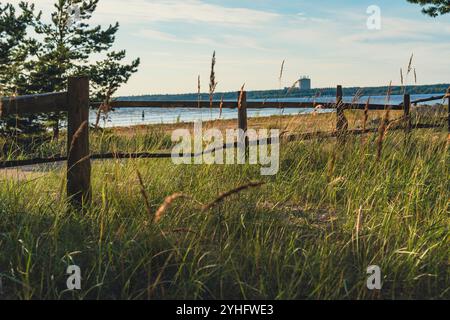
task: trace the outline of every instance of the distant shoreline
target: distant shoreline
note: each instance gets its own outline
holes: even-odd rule
[[[248,124],[249,128],[257,129],[268,128],[276,128],[288,131],[295,131],[308,132],[316,130],[331,131],[335,129],[335,113],[327,112],[314,114],[310,113],[291,115],[275,115],[259,117],[253,117],[248,119]],[[148,124],[121,126],[102,128],[102,130],[108,130],[120,135],[134,135],[138,133],[148,132],[148,130],[159,130],[170,134],[173,130],[182,128],[193,129],[194,121],[185,121],[187,122],[170,123]],[[231,129],[235,129],[237,125],[237,119],[216,119],[214,120],[208,120],[203,122],[204,129],[208,129],[212,128],[222,130]],[[353,111],[346,114],[350,124],[351,129],[361,128],[363,116],[360,112]],[[385,111],[377,111],[371,111],[369,115],[369,122],[381,118]],[[401,117],[404,112],[396,110],[391,112],[391,117]]]
[[[111,127],[141,125],[184,122],[192,122],[200,119],[204,121],[222,119],[228,120],[237,118],[237,111],[232,109],[224,109],[221,115],[218,109],[178,108],[135,107],[137,108],[118,108],[109,114],[109,121],[105,127]],[[314,112],[314,108],[308,109],[297,109],[293,108],[284,110],[279,108],[268,108],[266,109],[255,109],[249,110],[249,117],[259,117],[284,114],[289,115],[294,115]],[[371,103],[378,103],[384,105],[386,102],[386,96],[371,96]],[[403,100],[403,96],[397,95],[393,95],[390,100],[390,104],[399,105]],[[336,101],[335,98],[329,97],[330,98],[322,97],[315,100],[318,104]],[[294,102],[307,100],[312,101],[311,99],[285,98],[278,101],[289,101]],[[431,95],[414,95],[410,97],[412,101],[426,97]],[[343,100],[349,103],[353,101],[351,96],[346,96]],[[366,103],[368,97],[362,97],[359,103]],[[91,119],[96,119],[96,111],[92,110]],[[434,103],[423,103],[430,105],[441,103],[443,101],[437,101]],[[322,109],[320,112],[328,112],[333,110]]]
[[[292,89],[288,88],[278,90],[257,90],[247,91],[247,99],[270,99],[293,98],[310,98],[318,96],[323,97],[332,97],[336,95],[336,88],[317,88],[309,90],[300,90],[297,88]],[[122,100],[126,101],[133,100],[137,101],[142,100],[151,100],[155,101],[166,100],[172,100],[176,101],[181,100],[209,100],[209,93],[201,93],[200,96],[196,93],[186,93],[184,94],[158,94],[136,95],[118,97],[117,100]],[[450,84],[415,85],[413,86],[391,86],[391,95],[400,95],[407,93],[412,95],[427,94],[443,94],[450,88]],[[344,96],[355,96],[358,92],[364,96],[385,96],[390,88],[386,86],[379,87],[344,87]],[[236,92],[218,92],[214,94],[214,99],[236,99],[238,90],[237,88]]]

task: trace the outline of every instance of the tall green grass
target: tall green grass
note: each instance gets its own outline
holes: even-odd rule
[[[90,137],[90,149],[92,154],[97,154],[108,153],[117,151],[134,153],[139,152],[146,152],[166,150],[173,145],[170,138],[161,130],[155,130],[149,128],[136,135],[117,135],[113,129],[97,130],[92,130]],[[67,140],[64,133],[60,140],[53,140],[49,137],[31,137],[24,139],[18,140],[11,138],[0,137],[0,159],[4,161],[11,160],[17,160],[39,158],[46,158],[56,156],[67,155]]]
[[[279,173],[272,177],[261,177],[258,166],[243,165],[209,166],[175,166],[168,160],[93,161],[93,204],[82,213],[68,209],[65,197],[64,168],[54,170],[41,177],[19,181],[6,178],[0,185],[0,270],[3,286],[2,299],[411,299],[450,299],[449,246],[449,204],[450,188],[448,138],[445,130],[416,130],[408,137],[402,132],[387,132],[381,159],[377,160],[376,135],[349,138],[345,146],[336,145],[334,140],[296,142],[283,145]],[[148,212],[137,175],[137,169],[141,172],[151,211],[155,213],[167,196],[179,192],[192,196],[175,200],[156,225]],[[264,186],[244,191],[227,199],[204,213],[199,204],[211,202],[220,193],[252,181],[267,182]],[[82,290],[70,293],[66,288],[66,267],[72,264],[80,265],[82,272]],[[371,265],[380,265],[384,285],[381,291],[369,291],[366,286],[366,268]],[[120,145],[121,138],[108,136],[93,149],[118,147],[131,148],[130,144]],[[133,141],[135,150],[146,150],[150,140],[141,137]],[[158,141],[167,141],[167,137],[159,137]],[[113,144],[105,147],[105,141]]]

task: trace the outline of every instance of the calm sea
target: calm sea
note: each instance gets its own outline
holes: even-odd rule
[[[137,125],[185,122],[193,122],[198,120],[207,121],[219,119],[219,110],[215,109],[181,108],[126,108],[122,109],[118,108],[110,113],[107,120],[102,119],[100,125],[104,127],[131,126]],[[275,108],[271,109],[248,109],[248,117],[263,117],[277,115],[295,115],[309,113],[313,112],[313,109],[280,109]],[[230,109],[223,109],[220,119],[237,119],[237,111]],[[266,101],[303,102],[311,102],[312,98],[288,98],[284,99],[271,99]],[[386,96],[375,96],[371,98],[371,103],[378,104],[382,104],[386,103]],[[403,96],[399,95],[391,97],[390,104],[400,104],[403,100]],[[315,101],[318,103],[323,103],[336,101],[334,97],[323,97]],[[411,100],[427,98],[434,95],[412,95]],[[344,102],[352,102],[354,97],[344,97]],[[90,118],[93,122],[96,118],[95,112],[91,111]],[[369,97],[361,97],[360,103],[366,103]],[[322,110],[319,112],[332,112],[332,110]],[[263,101],[261,100],[248,100],[251,101]]]

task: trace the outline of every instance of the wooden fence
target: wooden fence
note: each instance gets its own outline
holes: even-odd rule
[[[6,98],[0,99],[0,118],[17,115],[58,112],[67,112],[68,119],[67,156],[44,159],[16,160],[0,163],[0,168],[8,168],[36,164],[67,161],[67,193],[71,203],[78,206],[89,201],[91,197],[91,159],[134,158],[171,158],[171,153],[142,153],[138,154],[118,153],[91,155],[89,149],[89,106],[99,106],[98,102],[90,104],[89,97],[89,79],[85,77],[73,77],[68,79],[68,87],[67,92],[34,95]],[[387,109],[404,111],[405,130],[410,131],[412,127],[410,115],[411,104],[448,98],[449,107],[448,120],[448,129],[450,133],[450,94],[412,101],[409,94],[404,95],[403,101],[400,105],[347,103],[343,102],[343,91],[342,86],[337,86],[336,101],[331,103],[320,103],[323,108],[330,109],[336,109],[336,131],[329,133],[310,133],[291,135],[286,138],[287,141],[320,137],[336,137],[342,141],[347,133],[356,134],[365,134],[373,130],[348,130],[348,124],[343,111],[348,109],[365,110],[383,110]],[[243,91],[241,103],[237,101],[213,102],[211,106],[209,101],[113,101],[110,107],[117,108],[155,107],[164,108],[173,108],[177,107],[192,108],[225,108],[238,109],[237,128],[247,131],[248,124],[247,110],[255,108],[315,108],[319,103],[309,102],[261,102],[247,101],[247,94]],[[222,146],[224,148],[236,147],[236,144]],[[189,155],[193,157],[203,155],[203,153]]]
[[[89,149],[89,79],[86,77],[74,77],[68,79],[68,88],[67,92],[54,93],[16,97],[4,98],[0,101],[0,118],[16,115],[23,115],[39,113],[67,112],[68,125],[67,146],[68,153],[65,159],[67,161],[67,193],[72,203],[79,205],[90,200],[91,194],[91,169]]]

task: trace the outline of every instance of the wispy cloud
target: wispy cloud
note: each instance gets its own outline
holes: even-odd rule
[[[228,7],[224,5],[212,4],[202,0],[129,0],[125,1],[121,0],[101,0],[99,3],[97,13],[94,19],[98,21],[103,20],[137,24],[157,22],[173,22],[208,23],[222,25],[229,25],[245,27],[257,26],[263,23],[267,23],[281,17],[278,13],[240,7]],[[54,7],[55,0],[28,0],[28,2],[37,4],[38,9],[42,9],[46,12]],[[8,0],[15,5],[24,0]]]
[[[276,13],[238,7],[229,7],[221,5],[212,4],[199,0],[130,0],[126,1],[118,0],[109,0],[102,3],[100,8],[103,15],[108,15],[111,19],[125,20],[128,22],[140,23],[157,22],[172,22],[177,21],[195,23],[207,23],[238,26],[257,26],[262,23],[267,23],[281,16]]]
[[[343,37],[342,40],[351,43],[359,42],[360,43],[375,43],[386,42],[386,43],[394,41],[399,44],[401,43],[432,42],[437,42],[441,39],[446,38],[450,38],[450,23],[436,23],[436,21],[432,20],[426,22],[409,19],[399,18],[395,18],[391,16],[385,16],[382,20],[382,29],[374,32],[363,28]]]
[[[249,48],[259,50],[270,51],[270,48],[265,47],[258,39],[242,35],[228,34],[221,34],[209,36],[187,35],[180,35],[169,33],[147,28],[139,30],[136,34],[137,37],[165,42],[180,43],[178,44],[207,45],[216,48]]]

